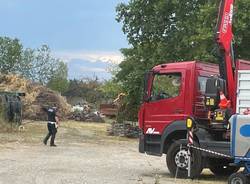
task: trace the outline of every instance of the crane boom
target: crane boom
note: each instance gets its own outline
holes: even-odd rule
[[[221,77],[225,80],[227,85],[228,97],[231,101],[233,109],[234,107],[235,109],[235,101],[234,103],[235,95],[235,85],[234,70],[235,66],[233,48],[233,43],[232,45],[233,38],[232,25],[234,0],[221,0],[220,4],[218,17],[217,24],[216,37],[216,41],[218,45],[219,51],[220,69],[220,73]]]

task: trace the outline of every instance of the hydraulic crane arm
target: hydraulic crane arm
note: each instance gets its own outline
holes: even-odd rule
[[[235,85],[234,70],[235,66],[234,62],[233,45],[232,43],[233,39],[232,27],[233,11],[234,0],[221,0],[219,10],[218,18],[217,22],[216,41],[218,45],[219,50],[220,66],[220,74],[222,78],[226,80],[228,94],[228,98],[232,101],[231,102],[234,109],[235,103],[234,104],[235,95]]]

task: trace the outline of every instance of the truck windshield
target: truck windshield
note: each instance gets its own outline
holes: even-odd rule
[[[151,90],[151,100],[158,100],[172,98],[178,96],[180,92],[181,78],[181,73],[170,73],[168,74],[155,74],[152,87]]]

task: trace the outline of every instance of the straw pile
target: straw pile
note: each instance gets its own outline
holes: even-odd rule
[[[45,120],[47,119],[46,114],[42,108],[45,107],[51,106],[55,104],[58,106],[59,112],[62,118],[63,118],[67,117],[71,110],[71,106],[67,103],[66,98],[63,97],[58,93],[43,86],[36,83],[34,83],[16,75],[0,75],[0,91],[19,92],[25,92],[27,96],[23,97],[22,96],[23,106],[23,117],[28,119],[39,120]]]

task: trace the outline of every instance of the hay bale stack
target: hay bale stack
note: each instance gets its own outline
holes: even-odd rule
[[[55,104],[58,106],[59,112],[62,118],[66,117],[70,114],[71,110],[71,106],[67,103],[66,98],[62,97],[59,93],[49,89],[37,83],[34,83],[16,75],[0,75],[0,91],[22,92],[26,92],[26,96],[22,98],[23,104],[23,117],[28,119],[37,120],[45,120],[47,119],[46,114],[42,109],[44,107],[48,107]]]

